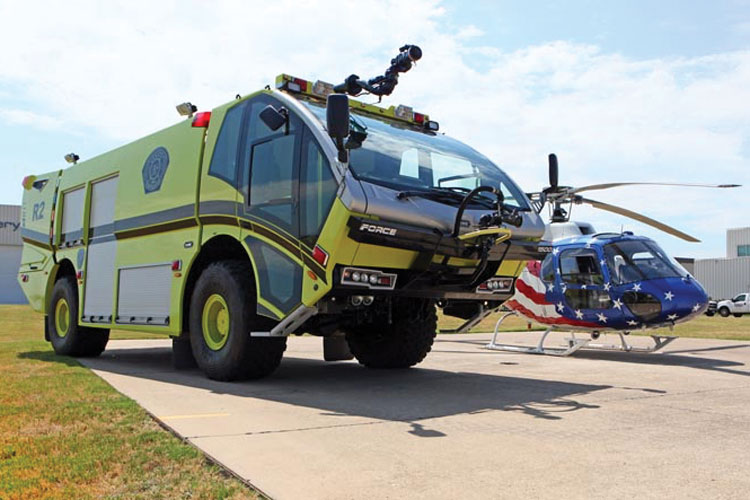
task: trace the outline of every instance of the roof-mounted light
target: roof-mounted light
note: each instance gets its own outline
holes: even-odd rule
[[[412,108],[404,105],[400,105],[396,107],[394,114],[396,118],[399,118],[407,121],[411,121],[415,119],[415,114]]]
[[[320,80],[317,80],[314,84],[312,88],[312,92],[317,95],[321,97],[326,97],[334,92],[333,88],[333,84],[328,83]]]
[[[189,102],[185,102],[176,106],[176,111],[182,116],[187,116],[188,118],[192,117],[197,110],[197,106]]]
[[[69,153],[64,156],[64,160],[65,159],[67,163],[75,165],[80,158],[77,154],[73,153]]]
[[[210,122],[211,112],[200,112],[195,115],[192,122],[192,127],[207,128]]]

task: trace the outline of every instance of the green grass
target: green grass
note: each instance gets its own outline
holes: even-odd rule
[[[48,343],[43,340],[43,316],[33,313],[28,306],[0,306],[0,499],[75,498],[161,498],[210,499],[258,498],[255,493],[208,461],[199,450],[183,442],[160,427],[133,401],[117,392],[105,382],[71,358],[56,356]],[[112,338],[147,338],[156,336],[114,331]]]
[[[704,315],[691,321],[676,325],[673,332],[666,328],[654,330],[636,331],[632,334],[651,335],[674,335],[692,338],[702,338],[728,340],[743,340],[750,341],[750,314],[739,318],[732,317],[724,318],[719,316],[709,317]],[[528,322],[518,316],[513,316],[506,319],[501,326],[500,331],[522,331],[528,329]],[[470,333],[493,332],[496,322],[500,316],[496,314],[486,319],[470,330]],[[458,327],[464,321],[456,318],[439,315],[439,322],[440,328],[447,329]],[[531,330],[544,330],[539,325],[533,324]]]

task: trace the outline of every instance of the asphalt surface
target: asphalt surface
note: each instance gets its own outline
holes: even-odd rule
[[[649,354],[580,352],[568,358],[487,351],[483,349],[491,335],[439,335],[432,352],[416,369],[389,371],[368,370],[354,361],[327,363],[322,360],[322,340],[313,337],[291,338],[281,366],[271,377],[258,381],[235,383],[210,382],[197,370],[176,371],[171,367],[171,341],[112,341],[103,356],[83,362],[181,436],[274,499],[437,498],[750,498],[750,342],[677,339],[662,353]],[[503,334],[503,341],[534,344],[538,333]],[[646,345],[646,338],[632,338],[634,344]]]

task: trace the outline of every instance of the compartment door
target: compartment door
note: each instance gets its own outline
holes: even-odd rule
[[[84,290],[83,321],[111,323],[112,318],[114,291],[116,244],[114,233],[114,215],[118,181],[119,177],[115,176],[91,184],[91,205],[89,221],[89,241],[86,260]]]

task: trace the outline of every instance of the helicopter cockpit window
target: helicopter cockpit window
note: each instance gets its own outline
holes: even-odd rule
[[[621,241],[604,245],[605,258],[612,283],[616,285],[652,279],[676,277],[683,277],[688,274],[681,266],[674,264],[658,245],[649,241],[637,240]]]
[[[572,284],[583,285],[602,285],[604,281],[597,253],[591,249],[572,249],[563,251],[560,255],[560,262],[561,276],[564,282]]]

